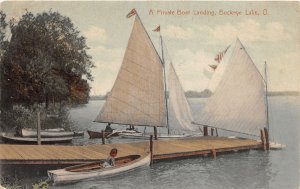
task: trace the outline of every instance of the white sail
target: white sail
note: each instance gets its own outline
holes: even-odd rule
[[[185,96],[184,91],[181,85],[172,63],[170,63],[169,74],[168,80],[169,90],[169,102],[170,108],[181,128],[181,129],[185,130],[194,131],[197,129],[192,123],[193,120],[191,111],[190,106]],[[177,123],[174,123],[170,125],[174,125]]]
[[[147,33],[138,16],[136,16],[131,34],[121,67],[116,80],[110,94],[107,98],[107,100],[95,121],[102,122],[139,125],[152,126],[166,126],[166,114],[165,99],[163,77],[163,67],[160,59]]]
[[[244,133],[255,135],[259,135],[259,130],[266,126],[266,119],[265,88],[263,79],[250,57],[241,43],[237,38],[236,46],[225,70],[222,78],[213,95],[208,100],[197,119],[197,123],[203,124],[214,127]]]

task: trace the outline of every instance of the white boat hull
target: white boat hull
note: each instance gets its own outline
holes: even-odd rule
[[[149,139],[150,137],[150,135],[146,135],[142,133],[119,133],[119,137],[120,136],[123,138],[139,139]],[[182,135],[173,135],[161,134],[156,137],[164,139],[165,137],[165,139],[170,138],[183,138],[191,136],[191,135],[184,134]]]
[[[53,130],[55,131],[51,130],[44,130],[42,131],[41,132],[41,137],[49,138],[58,137],[70,137],[76,135],[76,133],[74,132],[64,131],[58,130],[60,131]],[[36,130],[26,129],[22,129],[22,136],[25,137],[37,137],[37,132]]]
[[[68,171],[65,169],[54,170],[48,171],[48,175],[50,179],[51,180],[56,184],[64,184],[76,182],[84,180],[89,179],[99,178],[112,176],[124,173],[125,172],[131,171],[135,169],[150,165],[150,154],[149,154],[145,156],[144,156],[129,163],[118,166],[108,168],[104,168],[97,170],[82,172],[74,172]]]
[[[274,142],[270,142],[270,149],[274,150],[278,150],[282,149],[286,147],[286,145]]]
[[[0,137],[2,141],[6,142],[7,143],[13,143],[30,144],[36,144],[37,142],[37,138],[21,137],[15,137],[11,135],[5,134],[7,133],[2,133]],[[46,144],[63,143],[67,143],[72,142],[73,137],[54,137],[50,138],[41,138],[41,143]]]

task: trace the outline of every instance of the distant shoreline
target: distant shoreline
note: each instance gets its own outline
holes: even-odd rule
[[[185,92],[185,96],[188,98],[206,98],[210,97],[213,93],[212,92],[208,90],[205,90],[200,92],[196,91],[187,91]],[[300,91],[270,91],[269,93],[268,91],[268,96],[300,96]],[[88,100],[106,100],[107,95],[99,95],[95,96],[90,96],[90,99]]]

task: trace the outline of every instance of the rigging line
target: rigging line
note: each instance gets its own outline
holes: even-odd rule
[[[220,129],[221,130],[228,131],[236,133],[238,133],[242,134],[256,137],[260,137],[261,136],[257,135],[246,133],[235,131],[234,131],[227,129],[217,127],[204,124],[193,122],[192,123],[192,124],[206,126],[212,128]]]
[[[267,83],[268,85],[267,80],[267,65],[266,60],[264,66],[265,64],[265,88],[266,92],[265,90],[266,105],[266,114],[267,118],[266,123],[269,134],[269,138],[270,136],[269,124],[269,120],[268,105],[268,87]]]
[[[256,70],[259,74],[264,82],[265,84],[266,82],[264,78],[260,72],[255,64],[252,59],[248,52],[247,53],[246,49],[239,39],[238,37],[237,39],[241,45],[243,47],[241,48],[245,50],[245,52],[251,61],[251,63],[255,66]]]
[[[136,13],[136,19],[137,17],[142,26],[144,30],[147,35],[148,39],[149,39],[154,50],[155,50],[156,54],[159,59],[161,63],[163,62],[156,49],[147,31],[146,30],[146,29],[139,16],[137,12]]]
[[[167,126],[168,130],[168,136],[170,133],[169,118],[168,100],[167,97],[167,89],[166,78],[166,74],[165,67],[166,69],[164,58],[163,44],[163,40],[161,35],[160,33],[161,45],[162,54],[163,68],[164,83],[165,91],[165,95],[166,111]]]
[[[168,59],[170,59],[170,62],[173,62],[171,57],[167,48],[163,49],[165,50],[165,54],[167,55]],[[167,46],[164,40],[163,42],[164,46],[166,47]]]

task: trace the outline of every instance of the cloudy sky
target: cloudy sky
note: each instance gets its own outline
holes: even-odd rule
[[[300,25],[299,2],[293,2],[101,2],[97,1],[85,2],[58,1],[46,2],[1,2],[1,8],[7,15],[8,19],[13,17],[17,19],[27,10],[36,13],[47,11],[51,9],[71,18],[74,24],[87,39],[87,43],[90,48],[89,52],[92,56],[96,66],[92,72],[95,81],[91,83],[92,89],[92,94],[104,94],[111,89],[121,64],[133,23],[134,18],[126,19],[126,15],[133,7],[137,10],[154,44],[160,53],[159,38],[158,33],[151,32],[157,25],[161,25],[161,30],[167,50],[167,59],[172,61],[185,90],[195,90],[200,91],[208,87],[212,72],[208,65],[214,63],[214,58],[217,53],[223,50],[229,45],[234,45],[236,37],[240,39],[258,68],[263,73],[263,64],[266,60],[268,64],[268,72],[269,88],[274,91],[287,90],[300,90],[300,46]],[[230,49],[225,56],[230,57]],[[257,15],[252,15],[253,11],[257,11]],[[195,15],[198,11],[203,14]],[[174,14],[166,14],[168,11]]]

